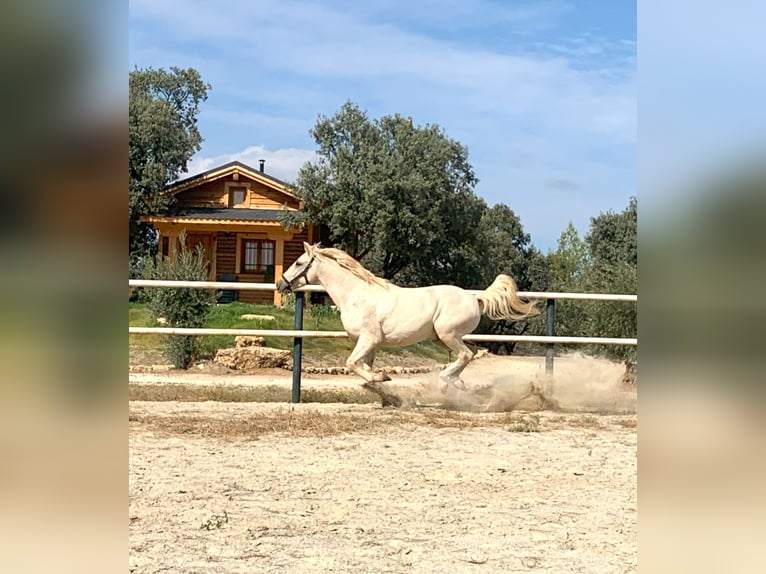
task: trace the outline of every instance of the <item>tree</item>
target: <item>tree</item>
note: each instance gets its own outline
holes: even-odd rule
[[[638,288],[637,255],[637,200],[632,196],[627,207],[620,213],[608,212],[592,218],[589,231],[585,238],[591,266],[584,281],[585,290],[608,293],[636,293]],[[617,302],[601,303],[592,302],[585,306],[588,319],[588,330],[598,336],[623,337],[637,337],[637,306],[632,303]],[[622,359],[635,357],[635,347],[607,346],[603,352],[609,356]]]
[[[589,253],[597,268],[607,269],[619,264],[637,265],[637,201],[635,197],[631,197],[625,210],[619,213],[609,211],[591,219],[590,229],[585,238]]]
[[[327,232],[329,242],[347,251],[377,274],[405,285],[463,281],[474,276],[469,272],[477,267],[475,246],[482,213],[486,206],[473,192],[477,180],[468,159],[468,149],[447,136],[438,125],[415,126],[411,119],[397,114],[372,120],[355,104],[347,101],[333,117],[320,116],[311,133],[318,146],[319,163],[307,163],[301,168],[294,191],[305,202],[302,214],[285,214],[284,223],[294,224],[301,220],[322,224]]]
[[[482,215],[480,225],[480,250],[483,255],[484,265],[481,284],[489,285],[494,279],[498,273],[505,273],[513,277],[520,289],[525,290],[532,288],[532,279],[529,273],[530,261],[535,255],[535,250],[531,243],[531,236],[524,232],[520,219],[510,207],[504,204],[498,204],[490,208],[485,209]]]
[[[577,230],[571,222],[567,226],[558,239],[556,251],[549,255],[550,274],[551,282],[550,289],[557,291],[576,291],[582,289],[584,278],[588,270],[589,261],[587,244],[581,239]]]
[[[136,69],[129,74],[129,252],[132,263],[153,251],[155,240],[154,233],[150,226],[139,221],[141,216],[161,213],[169,206],[169,199],[160,193],[165,186],[175,180],[186,170],[187,162],[200,148],[203,139],[197,127],[199,104],[206,99],[210,85],[202,81],[200,74],[193,68],[184,69],[172,67],[170,72],[163,69]]]
[[[563,292],[580,292],[587,291],[588,278],[592,268],[587,245],[581,237],[571,221],[558,238],[556,251],[548,253],[548,261],[550,276],[549,290]],[[556,334],[564,336],[581,336],[589,333],[587,305],[580,301],[558,300],[556,304]]]

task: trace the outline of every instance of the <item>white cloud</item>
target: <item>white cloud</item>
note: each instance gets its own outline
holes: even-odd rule
[[[289,1],[274,3],[231,2],[224,11],[217,5],[193,0],[157,2],[134,1],[131,6],[139,17],[167,22],[163,32],[184,46],[215,40],[216,65],[210,65],[207,75],[215,89],[241,98],[268,99],[271,90],[291,92],[296,100],[295,90],[279,88],[297,83],[306,88],[302,103],[309,107],[318,95],[330,91],[340,96],[337,106],[353,91],[395,109],[415,91],[426,90],[431,94],[443,93],[445,99],[463,110],[490,109],[507,120],[520,115],[534,115],[565,128],[592,130],[604,136],[614,135],[618,140],[635,139],[635,90],[631,71],[616,79],[610,64],[604,64],[602,69],[578,70],[570,60],[581,54],[614,53],[617,58],[633,49],[595,37],[577,39],[534,52],[500,51],[440,39],[363,17],[374,10],[368,6],[355,12],[304,2]],[[560,2],[520,5],[506,10],[485,2],[475,1],[474,21],[484,17],[486,22],[506,19],[516,22],[535,21],[569,8]],[[590,121],[604,113],[613,118],[606,122]],[[351,83],[345,90],[327,82]],[[378,12],[388,8],[387,2],[378,3]]]
[[[182,178],[192,176],[232,161],[239,161],[258,170],[260,159],[265,160],[265,173],[287,182],[293,182],[297,177],[299,169],[307,162],[314,161],[318,158],[313,151],[298,149],[285,149],[269,150],[263,146],[250,146],[242,151],[210,157],[196,156],[191,159],[187,167],[187,173]]]

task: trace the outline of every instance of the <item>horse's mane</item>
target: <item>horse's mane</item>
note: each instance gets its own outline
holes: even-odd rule
[[[339,249],[315,245],[313,251],[316,255],[328,258],[336,263],[342,268],[350,272],[355,276],[363,280],[368,284],[380,286],[388,290],[392,285],[388,280],[378,277],[364,267],[354,258],[345,252]]]

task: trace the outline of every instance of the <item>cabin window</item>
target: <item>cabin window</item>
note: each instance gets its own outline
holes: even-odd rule
[[[268,268],[274,265],[275,243],[274,241],[262,239],[243,239],[241,252],[242,256],[241,265],[241,273],[265,273]]]
[[[229,191],[229,207],[245,207],[246,194],[247,190],[243,186],[238,188],[231,188]]]

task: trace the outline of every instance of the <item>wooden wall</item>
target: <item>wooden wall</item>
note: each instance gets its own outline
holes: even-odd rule
[[[208,182],[181,192],[176,195],[176,205],[181,207],[228,208],[228,199],[226,196],[224,184],[222,180]]]
[[[298,201],[275,190],[257,182],[251,182],[249,198],[250,200],[249,207],[253,209],[281,209],[286,202],[289,207],[298,209],[299,205]]]
[[[308,242],[308,227],[305,227],[302,231],[294,235],[293,240],[285,241],[284,252],[284,270],[286,271],[305,251],[303,244],[304,241]]]
[[[241,175],[237,182],[231,176],[226,178],[204,183],[198,186],[179,192],[176,196],[177,206],[182,207],[223,208],[229,207],[229,200],[227,190],[227,184],[232,187],[249,185],[249,192],[245,205],[239,208],[264,209],[281,209],[286,202],[289,207],[296,208],[300,207],[298,200],[283,194],[268,186]]]
[[[237,235],[232,233],[217,232],[216,275],[236,273],[236,255]],[[308,234],[306,230],[296,234],[293,240],[285,241],[284,252],[284,269],[286,269],[304,252],[303,243],[308,238]],[[250,303],[264,303],[268,304],[273,302],[273,293],[266,291],[238,291],[238,301]],[[264,282],[263,274],[241,274],[237,275],[237,280],[241,282]]]
[[[216,274],[234,274],[236,269],[236,243],[237,239],[235,233],[229,233],[217,232],[217,239],[216,268]]]

